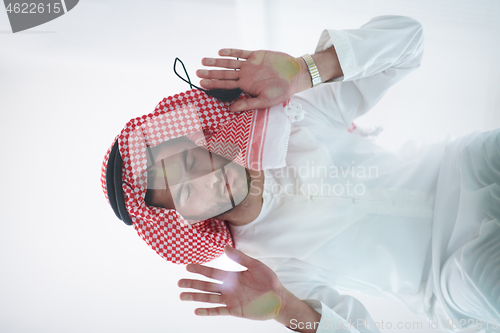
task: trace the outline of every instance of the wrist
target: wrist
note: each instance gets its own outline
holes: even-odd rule
[[[289,328],[294,325],[292,324],[304,323],[304,325],[297,325],[305,328],[296,330],[299,332],[309,333],[316,332],[316,328],[321,320],[321,315],[307,304],[298,298],[285,288],[281,298],[282,303],[281,308],[275,320]],[[304,327],[314,327],[314,329],[308,329]],[[310,325],[305,325],[305,323],[310,323]]]
[[[308,89],[312,87],[312,82],[308,67],[305,61],[302,57],[298,57],[296,58],[301,67],[299,73],[296,78],[296,81],[294,94]]]
[[[311,55],[318,68],[319,73],[322,79],[322,83],[338,77],[343,76],[343,72],[341,68],[335,48],[332,46],[325,50]]]
[[[291,307],[293,300],[290,295],[290,293],[284,286],[282,292],[280,296],[281,301],[281,305],[279,311],[277,315],[274,319],[280,323],[286,326],[287,326],[289,320]]]
[[[322,82],[324,82],[343,76],[343,72],[339,62],[335,48],[333,46],[325,50],[311,55],[319,73]],[[301,56],[296,58],[301,67],[299,74],[296,78],[296,82],[294,92],[294,94],[313,87],[312,77],[306,62]]]

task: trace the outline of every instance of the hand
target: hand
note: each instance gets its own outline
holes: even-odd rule
[[[230,106],[230,111],[240,111],[270,107],[285,102],[294,94],[311,87],[311,82],[305,62],[300,58],[295,58],[285,53],[261,50],[257,51],[248,51],[237,49],[221,49],[218,55],[223,56],[235,57],[247,60],[203,58],[201,63],[205,66],[225,68],[229,70],[199,70],[195,73],[201,78],[200,85],[207,89],[234,89],[239,88],[254,97],[249,99],[237,101]]]
[[[247,271],[237,272],[225,271],[197,264],[190,264],[185,267],[188,271],[199,274],[212,279],[222,281],[222,284],[198,280],[182,279],[177,283],[179,287],[195,289],[209,293],[184,292],[179,295],[182,301],[194,301],[210,303],[225,304],[226,306],[211,308],[199,308],[195,310],[195,315],[204,316],[230,315],[256,320],[276,319],[285,305],[284,303],[285,295],[288,291],[281,285],[276,274],[264,264],[227,245],[224,252],[232,260],[246,267]]]

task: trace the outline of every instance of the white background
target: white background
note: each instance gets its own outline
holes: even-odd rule
[[[0,9],[0,311],[0,332],[270,332],[287,331],[274,321],[257,322],[227,317],[211,318],[194,316],[193,311],[196,305],[179,301],[178,279],[191,276],[183,267],[164,261],[139,238],[132,227],[127,227],[115,217],[101,190],[100,168],[106,150],[129,119],[152,111],[162,98],[189,89],[172,71],[174,57],[180,57],[187,66],[192,79],[202,57],[215,56],[219,48],[273,49],[297,56],[313,52],[321,31],[326,28],[339,29],[357,28],[374,16],[388,14],[408,15],[423,23],[426,35],[426,49],[422,67],[393,88],[372,111],[357,123],[364,125],[382,125],[385,129],[380,135],[378,143],[393,150],[409,139],[440,140],[446,135],[460,136],[475,130],[487,130],[500,127],[500,0],[414,0],[284,1],[259,0],[109,1],[83,0],[71,11],[58,19],[24,32],[12,34],[6,12]],[[359,296],[375,320],[394,323],[422,321],[426,329],[427,321],[411,314],[398,302]],[[230,267],[227,257],[212,263],[220,267]],[[427,330],[410,329],[403,332],[423,332]]]

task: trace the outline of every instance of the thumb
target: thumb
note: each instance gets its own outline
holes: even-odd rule
[[[234,248],[229,245],[226,245],[224,249],[226,254],[230,259],[243,266],[249,268],[254,265],[255,262],[259,262],[257,260],[253,258],[248,256],[242,252]]]
[[[254,98],[253,98],[241,100],[235,102],[231,105],[229,110],[232,112],[247,111],[245,110],[261,109],[269,107],[268,103],[263,99],[258,97]]]

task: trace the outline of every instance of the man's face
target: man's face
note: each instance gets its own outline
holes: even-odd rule
[[[232,209],[246,198],[249,192],[250,176],[247,170],[239,165],[226,159],[219,155],[210,153],[186,138],[179,138],[172,142],[163,143],[152,149],[153,157],[155,162],[156,176],[152,184],[148,184],[148,189],[154,189],[153,205],[176,210],[191,223],[193,223],[217,216]]]

